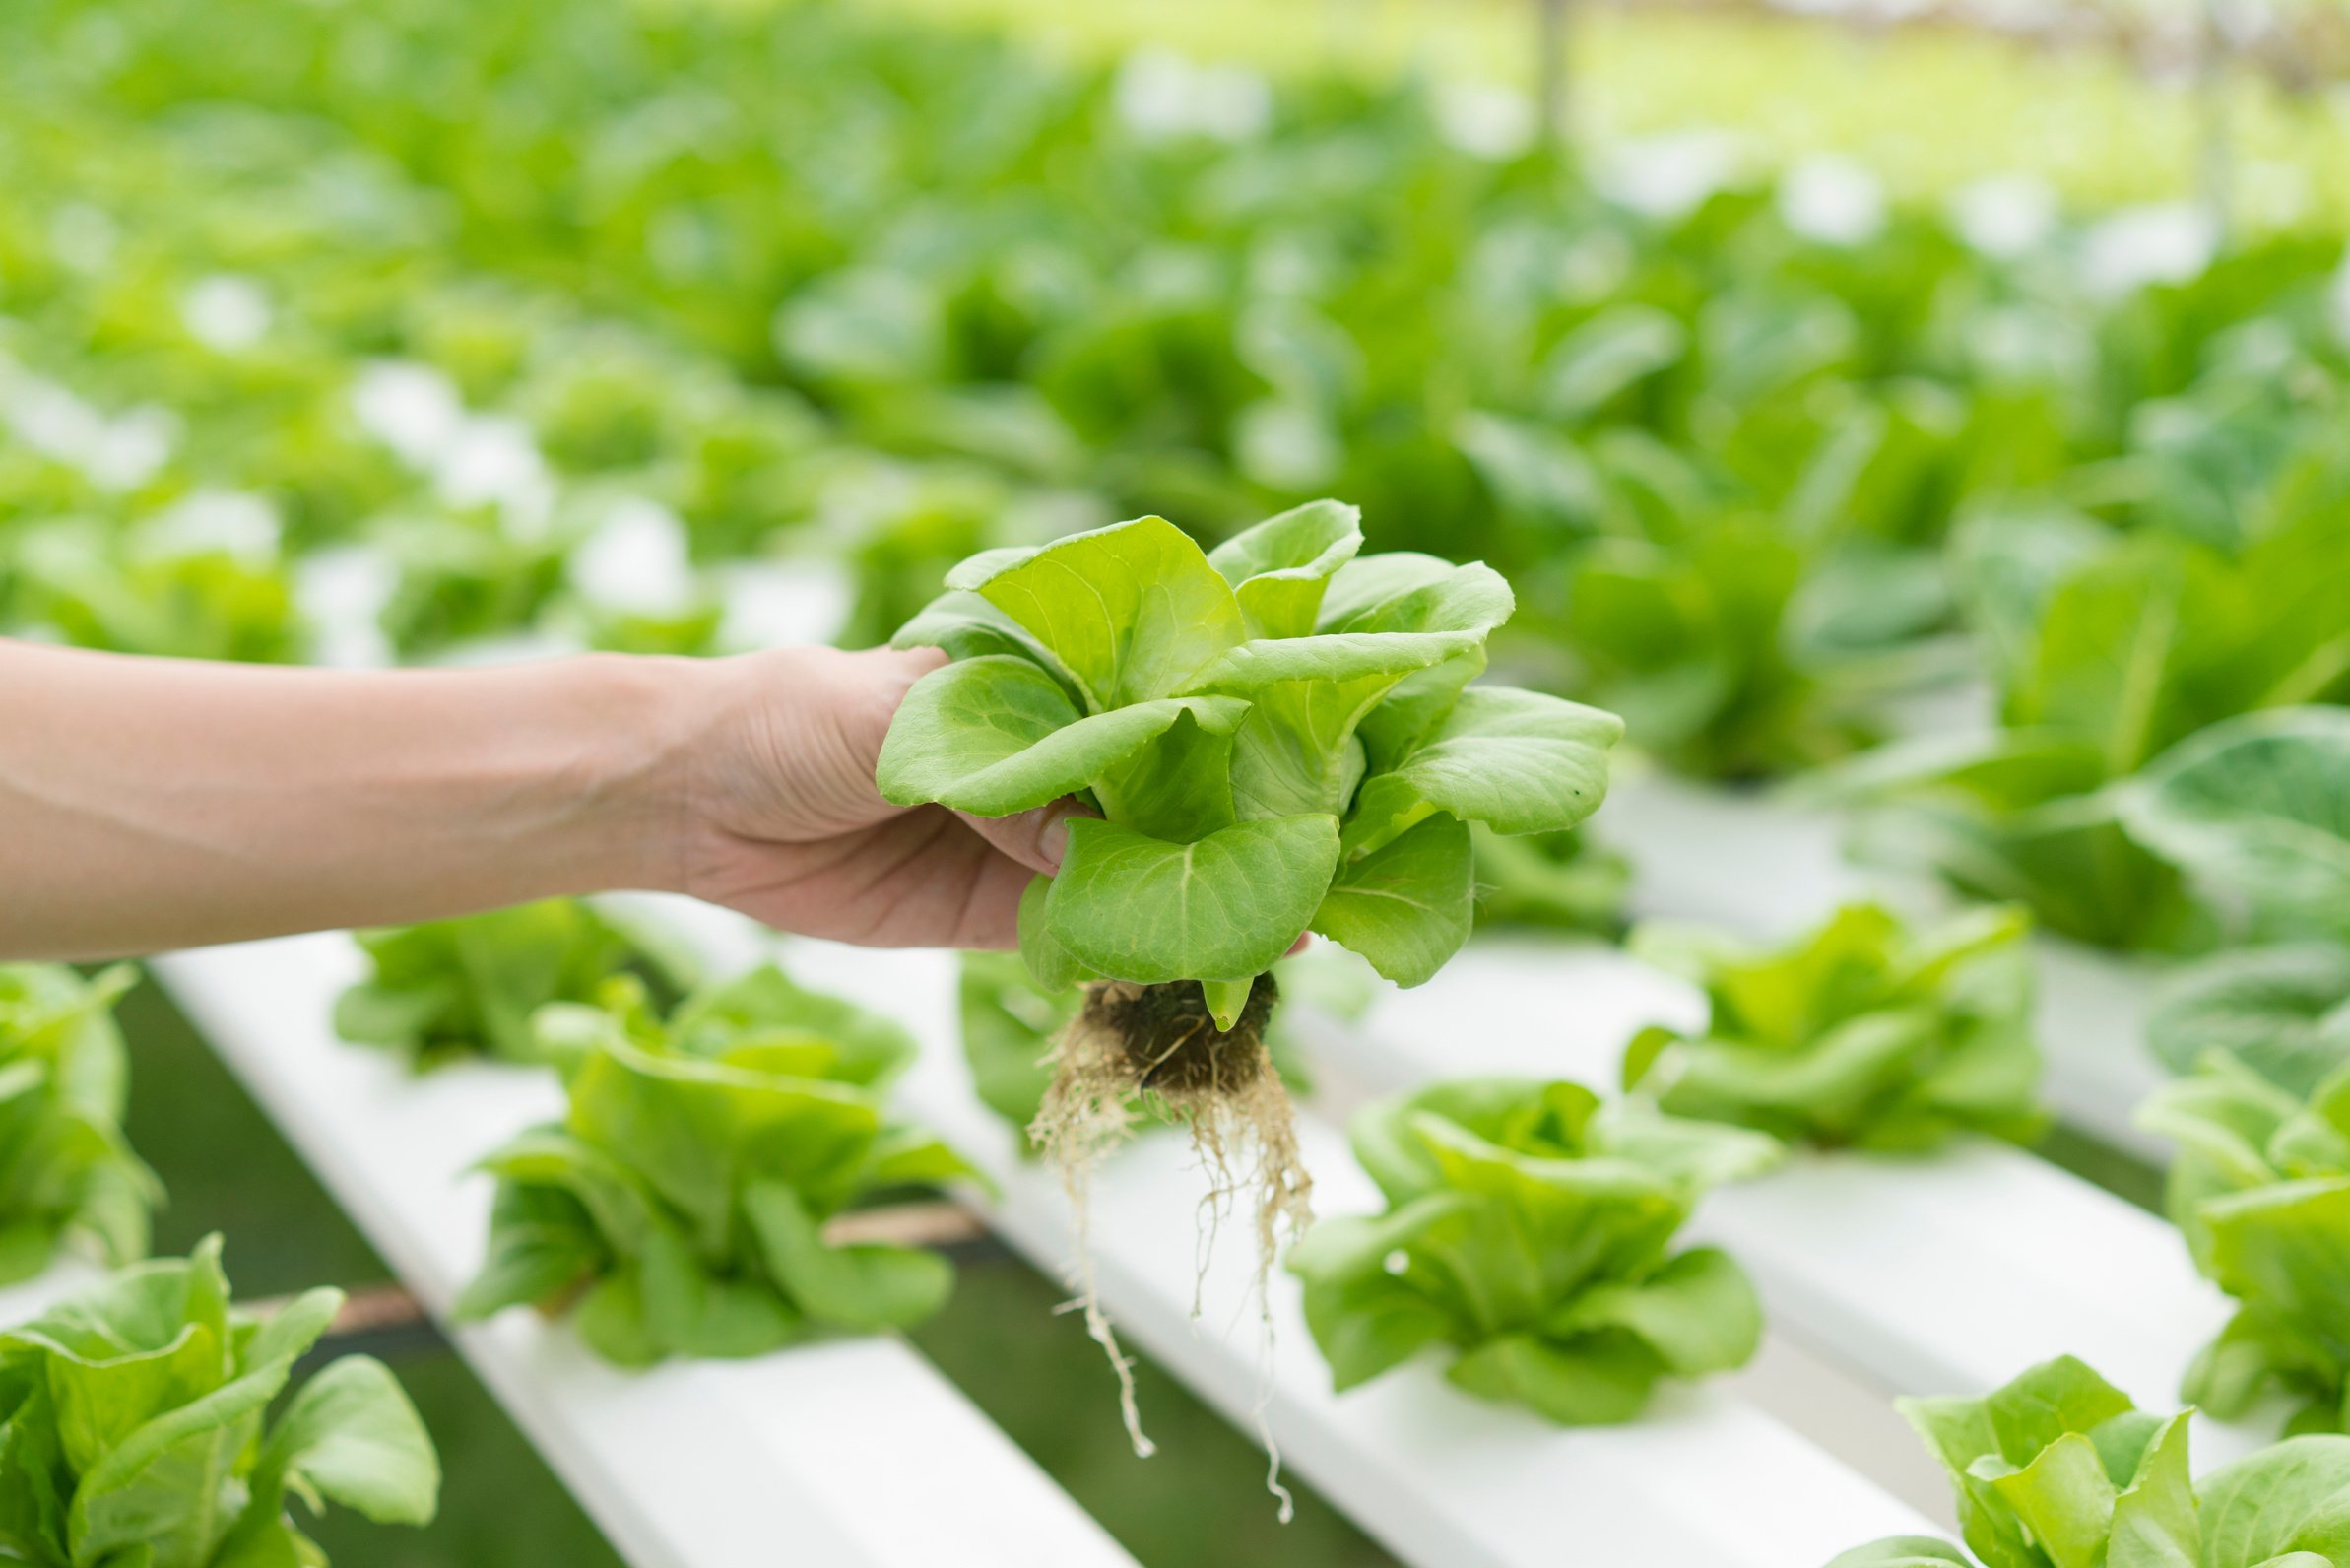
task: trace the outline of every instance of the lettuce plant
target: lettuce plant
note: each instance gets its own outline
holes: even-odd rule
[[[318,1513],[329,1500],[383,1524],[424,1525],[435,1514],[440,1476],[429,1436],[390,1370],[365,1355],[339,1358],[315,1373],[270,1420],[267,1411],[341,1308],[341,1291],[313,1289],[264,1319],[233,1307],[216,1236],[187,1258],[130,1266],[87,1293],[0,1335],[0,1557],[41,1568],[285,1568],[328,1562],[288,1512],[291,1497]]]
[[[2150,1022],[2151,1043],[2174,1071],[2187,1071],[2209,1050],[2227,1050],[2293,1094],[2306,1094],[2350,1057],[2350,712],[2313,707],[2251,715],[2204,731],[2161,757],[2122,798],[2122,817],[2134,838],[2176,864],[2258,943],[2196,961],[2167,984]]]
[[[2340,1281],[2350,1270],[2350,1066],[2334,1073],[2305,1100],[2287,1093],[2233,1057],[2216,1051],[2194,1073],[2158,1089],[2139,1110],[2140,1123],[2180,1144],[2167,1181],[2167,1206],[2200,1271],[2239,1302],[2238,1312],[2190,1366],[2182,1395],[2225,1419],[2243,1415],[2267,1389],[2280,1386],[2304,1400],[2289,1430],[2350,1430],[2350,1325],[2344,1322]]]
[[[1987,1397],[1902,1400],[1898,1405],[1949,1471],[1967,1550],[1929,1536],[1893,1537],[1841,1554],[1827,1568],[2350,1568],[2350,1539],[2342,1530],[2342,1497],[2350,1488],[2350,1439],[2328,1436],[2297,1437],[2231,1463],[2195,1483],[2188,1469],[2188,1416],[2146,1413],[2080,1360],[2063,1356],[2030,1369]]]
[[[1622,710],[1638,740],[1684,773],[1732,779],[1777,775],[1840,757],[1873,738],[1856,704],[1824,681],[1818,660],[1804,658],[1789,625],[1791,604],[1803,580],[1808,560],[1799,541],[1766,517],[1723,518],[1678,541],[1610,538],[1595,544],[1573,572],[1561,639],[1575,655],[1599,699]]]
[[[121,1130],[129,1073],[124,1044],[109,1012],[117,998],[135,982],[135,971],[117,966],[87,980],[61,964],[0,965],[0,1284],[40,1274],[63,1241],[84,1241],[111,1263],[125,1264],[145,1255],[149,1239],[149,1209],[161,1190],[154,1177],[126,1144]]]
[[[1450,1381],[1482,1398],[1520,1402],[1561,1424],[1611,1423],[1636,1416],[1661,1378],[1701,1376],[1742,1366],[1758,1345],[1762,1318],[1752,1288],[1732,1259],[1711,1247],[1672,1252],[1672,1237],[1707,1185],[1762,1171],[1778,1157],[1778,1145],[1757,1134],[1661,1115],[1639,1102],[1606,1102],[1573,1082],[1497,1078],[1456,1081],[1366,1107],[1352,1124],[1353,1150],[1389,1202],[1384,1214],[1324,1219],[1289,1251],[1288,1268],[1303,1279],[1306,1319],[1341,1392],[1376,1377],[1437,1345],[1451,1352]]]
[[[1309,929],[1340,942],[1400,985],[1425,982],[1468,936],[1473,903],[1469,822],[1516,834],[1571,827],[1598,807],[1605,786],[1605,752],[1622,728],[1612,716],[1534,692],[1468,685],[1483,668],[1485,638],[1512,611],[1509,587],[1490,569],[1403,554],[1357,557],[1362,540],[1353,508],[1318,501],[1250,528],[1208,555],[1163,519],[1143,518],[1036,547],[983,552],[948,574],[948,591],[898,633],[899,645],[937,644],[954,657],[909,692],[882,749],[877,780],[887,800],[1002,817],[1076,794],[1100,813],[1073,820],[1063,870],[1030,888],[1021,948],[1042,981],[1202,982],[1218,1024],[1230,1027],[1257,977]]]
[[[2031,980],[2026,917],[2016,909],[1978,909],[1919,933],[1879,906],[1854,904],[1786,948],[1758,952],[1712,934],[1654,925],[1635,932],[1634,951],[1700,984],[1710,1001],[1711,1020],[1696,1034],[1653,1024],[1627,1047],[1623,1081],[1653,1094],[1665,1111],[1755,1128],[1791,1142],[1878,1149],[1921,1149],[1962,1130],[2025,1141],[2045,1120],[2035,1098],[2041,1061],[2030,1032]]]
[[[691,964],[646,927],[620,924],[579,900],[549,900],[448,920],[357,935],[371,964],[371,976],[342,992],[333,1011],[337,1033],[347,1040],[393,1050],[421,1069],[476,1055],[528,1064],[540,1059],[531,1021],[538,1009],[554,1002],[589,1002],[607,978],[624,971],[636,973],[673,1001]]]
[[[2000,727],[1979,736],[1931,736],[1894,746],[1851,765],[1839,781],[1846,794],[1886,803],[1890,814],[1867,834],[1867,848],[1881,857],[1926,861],[1962,892],[2028,905],[2047,929],[2103,947],[2183,949],[2197,941],[2200,924],[2173,867],[2122,821],[2133,776],[2176,744],[2239,713],[2350,695],[2350,663],[2340,644],[2346,540],[2337,507],[2257,539],[2233,555],[2165,535],[2114,540],[2078,518],[2032,516],[1985,519],[1962,535],[1962,573],[1972,584],[1970,614],[2001,687]]]
[[[1478,926],[1582,931],[1613,935],[1621,930],[1623,900],[1630,881],[1630,865],[1620,854],[1595,845],[1588,836],[1570,830],[1509,837],[1475,823],[1471,829],[1475,874],[1475,921]]]
[[[1130,1127],[1139,1096],[1188,1125],[1212,1176],[1215,1205],[1252,1188],[1261,1271],[1271,1270],[1280,1223],[1300,1232],[1311,1217],[1289,1098],[1263,1046],[1278,991],[1268,970],[1309,929],[1337,941],[1393,982],[1419,985],[1467,940],[1473,914],[1472,821],[1512,834],[1574,826],[1600,803],[1615,717],[1533,691],[1475,686],[1488,635],[1514,609],[1510,587],[1492,570],[1405,553],[1363,556],[1356,510],[1321,500],[1263,521],[1208,554],[1172,524],[1150,516],[1036,546],[984,551],[949,572],[945,593],[898,633],[898,644],[940,646],[952,657],[910,688],[881,747],[876,781],[888,801],[1002,817],[1074,796],[1097,814],[1073,817],[1059,874],[1030,882],[1020,913],[1020,951],[1047,991],[1086,983],[1086,1003],[1056,1044],[1054,1075],[1032,1129],[1049,1159],[1076,1177]],[[1109,1331],[1087,1289],[1088,1324],[1109,1347]]]
[[[771,966],[694,994],[665,1021],[651,1013],[641,984],[625,976],[605,982],[598,1005],[554,1003],[537,1014],[544,1055],[567,1066],[570,1104],[562,1122],[528,1131],[483,1161],[498,1181],[486,1267],[457,1303],[462,1321],[528,1304],[552,1315],[573,1307],[583,1339],[620,1365],[646,1365],[668,1356],[751,1356],[822,1329],[861,1331],[904,1326],[934,1313],[951,1289],[951,1265],[936,1254],[892,1245],[834,1245],[823,1236],[824,1221],[870,1193],[971,1174],[937,1138],[888,1119],[884,1088],[913,1057],[913,1041],[896,1025],[838,1000],[804,990]]]

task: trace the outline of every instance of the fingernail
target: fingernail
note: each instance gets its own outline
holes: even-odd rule
[[[1069,835],[1068,811],[1062,810],[1054,815],[1039,833],[1038,846],[1040,857],[1056,872],[1063,861]]]

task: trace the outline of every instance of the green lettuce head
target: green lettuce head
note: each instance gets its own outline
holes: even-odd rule
[[[187,1259],[137,1264],[34,1320],[0,1334],[0,1560],[55,1568],[263,1568],[267,1565],[325,1565],[327,1558],[291,1518],[289,1498],[300,1498],[316,1513],[330,1500],[378,1523],[424,1525],[436,1513],[440,1468],[422,1421],[389,1370],[370,1357],[347,1356],[320,1369],[269,1421],[267,1412],[343,1304],[339,1290],[312,1289],[264,1319],[232,1307],[216,1236]]]
[[[1854,905],[1786,948],[1756,952],[1709,933],[1655,926],[1635,933],[1635,952],[1701,985],[1710,1000],[1711,1021],[1697,1034],[1655,1025],[1636,1036],[1625,1056],[1624,1082],[1650,1092],[1667,1112],[1751,1126],[1792,1142],[1881,1149],[1920,1149],[1961,1130],[2022,1140],[2035,1135],[2045,1119],[2035,1100],[2041,1061],[2029,1029],[2031,979],[2026,918],[2019,909],[1977,909],[1921,934],[1874,905]]]
[[[161,1187],[124,1141],[121,1126],[129,1080],[124,1043],[109,1010],[135,982],[135,970],[117,966],[86,980],[64,964],[0,965],[0,1284],[37,1274],[48,1266],[61,1241],[79,1240],[115,1265],[144,1257],[149,1242],[149,1210]]]
[[[689,978],[692,964],[650,928],[626,928],[583,901],[552,899],[441,921],[359,933],[357,940],[370,961],[371,975],[338,996],[333,1020],[342,1039],[392,1050],[420,1069],[479,1056],[529,1064],[540,1060],[532,1019],[539,1009],[555,1002],[591,1002],[606,979],[622,972],[635,973],[674,1001]]]
[[[885,1087],[913,1057],[914,1043],[898,1026],[849,1004],[802,989],[771,966],[696,994],[664,1022],[649,1012],[641,985],[626,976],[606,983],[600,1005],[552,1004],[536,1019],[544,1056],[568,1067],[569,1106],[563,1122],[528,1131],[483,1162],[498,1179],[487,1263],[456,1307],[461,1321],[527,1304],[555,1314],[576,1305],[579,1333],[597,1352],[621,1365],[646,1365],[669,1356],[754,1356],[819,1330],[864,1331],[904,1326],[934,1313],[951,1290],[952,1267],[940,1255],[900,1246],[835,1243],[823,1223],[870,1192],[969,1176],[968,1166],[935,1137],[887,1117]]]
[[[1732,1259],[1713,1247],[1673,1252],[1670,1241],[1706,1186],[1765,1170],[1780,1154],[1777,1143],[1757,1134],[1660,1115],[1639,1102],[1606,1103],[1574,1082],[1491,1078],[1459,1081],[1368,1106],[1352,1125],[1353,1149],[1390,1204],[1382,1215],[1324,1219],[1289,1251],[1288,1267],[1305,1281],[1305,1317],[1341,1392],[1380,1375],[1434,1346],[1450,1351],[1449,1379],[1476,1396],[1523,1403],[1560,1424],[1611,1423],[1636,1416],[1661,1378],[1700,1376],[1742,1366],[1758,1347],[1762,1317],[1751,1286]]]
[[[1619,722],[1611,715],[1534,692],[1469,684],[1484,669],[1486,637],[1513,610],[1510,587],[1491,569],[1407,553],[1363,556],[1355,509],[1322,500],[1267,520],[1208,554],[1167,521],[1150,516],[1034,547],[983,552],[949,573],[947,592],[898,633],[898,646],[939,645],[954,659],[911,689],[881,751],[877,782],[888,801],[1003,817],[1074,796],[1100,814],[1074,818],[1060,875],[1034,882],[1022,910],[1022,950],[1041,981],[1202,982],[1218,1024],[1232,1026],[1255,979],[1310,929],[1341,943],[1400,985],[1427,981],[1468,937],[1473,913],[1470,822],[1515,835],[1576,825],[1599,805]]]
[[[2161,1417],[2136,1409],[2127,1397],[2074,1357],[2062,1357],[2032,1368],[1987,1397],[1903,1400],[1899,1406],[1949,1471],[1967,1551],[1933,1537],[1896,1536],[1839,1555],[1827,1568],[2350,1568],[2350,1438],[2296,1437],[2219,1469],[2197,1485],[2189,1474],[2187,1414]]]
[[[2322,1081],[2305,1103],[2230,1056],[2214,1052],[2196,1073],[2161,1087],[2139,1110],[2140,1125],[2176,1140],[2181,1147],[2169,1175],[2168,1206],[2201,1272],[2240,1303],[2238,1312],[2189,1367],[2183,1395],[2225,1419],[2245,1414],[2264,1391],[2279,1385],[2304,1399],[2290,1431],[2350,1430],[2350,1314],[2346,1314],[2342,1280],[2350,1277],[2350,1068]]]

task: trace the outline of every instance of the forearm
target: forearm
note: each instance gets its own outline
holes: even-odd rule
[[[340,673],[122,658],[0,641],[0,957],[91,958],[302,930],[418,921],[540,897],[614,887],[675,886],[680,879],[685,799],[680,782],[697,668],[683,662],[593,657],[500,671]]]

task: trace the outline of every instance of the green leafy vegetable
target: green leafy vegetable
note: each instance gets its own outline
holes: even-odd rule
[[[2350,711],[2304,707],[2251,715],[2206,730],[2163,755],[2122,797],[2122,818],[2135,838],[2176,864],[2266,946],[2225,951],[2191,964],[2167,984],[2150,1021],[2151,1044],[2174,1071],[2187,1071],[2211,1050],[2226,1050],[2293,1094],[2305,1095],[2350,1058]]]
[[[216,1236],[187,1259],[132,1265],[89,1292],[0,1336],[0,1553],[38,1568],[249,1568],[327,1562],[287,1511],[290,1495],[318,1513],[330,1500],[382,1524],[424,1525],[435,1514],[440,1478],[437,1460],[422,1421],[388,1369],[364,1355],[340,1358],[316,1373],[269,1422],[266,1412],[342,1305],[339,1290],[311,1290],[263,1320],[232,1307]]]
[[[951,1289],[952,1267],[940,1255],[886,1244],[836,1245],[824,1239],[823,1222],[868,1194],[899,1186],[942,1182],[972,1174],[938,1139],[887,1118],[883,1091],[914,1054],[913,1042],[895,1025],[841,1001],[804,990],[771,966],[694,994],[665,1023],[650,1013],[641,984],[626,976],[605,982],[599,1004],[552,1003],[536,1017],[545,1055],[569,1065],[569,1110],[563,1122],[528,1131],[483,1162],[498,1179],[486,1267],[458,1301],[458,1317],[475,1320],[518,1304],[575,1313],[580,1335],[605,1358],[634,1367],[672,1356],[752,1356],[819,1330],[865,1331],[905,1326],[938,1310]]]
[[[1634,933],[1634,951],[1702,985],[1711,1004],[1711,1020],[1701,1035],[1653,1024],[1626,1051],[1624,1084],[1650,1091],[1668,1112],[1753,1127],[1792,1142],[1881,1149],[1921,1149],[1960,1130],[2028,1141],[2045,1122],[2035,1096],[2041,1062],[2029,1028],[2031,986],[2027,918],[2018,910],[1979,909],[1915,935],[1881,907],[1856,904],[1783,950],[1757,952],[1711,934],[1651,925]]]
[[[145,1255],[149,1239],[149,1209],[161,1194],[157,1180],[125,1143],[121,1127],[129,1081],[125,1044],[109,1013],[116,999],[136,981],[134,970],[117,966],[87,980],[60,964],[0,965],[0,1284],[26,1278],[45,1269],[61,1242],[82,1240],[109,1262],[122,1265]]]
[[[1427,980],[1468,935],[1473,896],[1468,820],[1516,834],[1568,828],[1597,808],[1605,786],[1605,752],[1621,730],[1612,716],[1531,692],[1466,686],[1482,667],[1484,638],[1511,612],[1510,590],[1491,570],[1403,555],[1361,557],[1354,509],[1324,500],[1266,521],[1208,554],[1157,517],[971,558],[947,576],[948,592],[899,634],[900,643],[936,643],[957,657],[909,692],[880,756],[879,783],[886,799],[1000,817],[1080,794],[1103,815],[1073,821],[1066,861],[1023,929],[1023,948],[1041,979],[1248,982],[1310,928],[1335,938],[1403,985]],[[1228,1028],[1238,998],[1214,1011]]]
[[[2049,929],[2099,945],[2176,948],[2188,945],[2197,928],[2175,870],[2146,848],[2191,855],[2214,841],[2186,796],[2199,785],[2180,772],[2212,753],[2185,748],[2149,791],[2124,783],[2188,736],[2245,711],[2339,697],[2350,689],[2350,652],[2339,623],[2350,555],[2337,510],[2305,516],[2229,554],[2166,535],[2108,542],[2085,523],[2010,517],[1969,533],[1976,620],[1996,658],[2003,727],[1979,737],[1919,739],[1853,764],[1840,779],[1849,794],[1900,803],[1896,815],[1868,841],[1879,854],[1927,861],[1965,892],[2027,904]],[[2242,840],[2247,823],[2208,824]],[[2242,755],[2223,767],[2270,765]]]
[[[2158,1089],[2139,1110],[2139,1123],[2180,1144],[2168,1177],[2167,1204],[2199,1269],[2239,1302],[2238,1312],[2187,1372],[2184,1396],[2226,1419],[2244,1414],[2265,1390],[2281,1386],[2304,1401],[2290,1430],[2350,1430],[2350,1325],[2343,1316],[2342,1280],[2350,1275],[2350,1067],[2336,1071],[2303,1101],[2223,1051],[2213,1053],[2194,1073]]]
[[[2123,797],[2123,817],[2132,835],[2214,889],[2248,906],[2271,928],[2350,940],[2350,709],[2303,708],[2253,714],[2212,727],[2163,755]]]
[[[1476,925],[1592,932],[1613,936],[1621,927],[1623,898],[1630,882],[1630,864],[1619,854],[1595,846],[1588,836],[1570,831],[1506,837],[1477,822],[1470,828],[1476,883],[1474,916]]]
[[[473,1055],[528,1064],[542,1060],[531,1022],[538,1009],[553,1002],[589,1002],[606,979],[620,972],[635,973],[673,999],[690,974],[690,962],[648,927],[621,925],[578,900],[551,900],[418,926],[358,934],[372,964],[372,977],[346,990],[337,1000],[333,1020],[343,1039],[394,1050],[422,1069]]]
[[[1341,1391],[1383,1374],[1434,1345],[1450,1349],[1450,1380],[1479,1397],[1521,1402],[1560,1424],[1607,1423],[1635,1417],[1662,1377],[1698,1377],[1743,1365],[1759,1343],[1761,1311],[1741,1271],[1713,1247],[1671,1252],[1671,1238],[1707,1185],[1757,1173],[1778,1158],[1777,1144],[1759,1135],[1661,1115],[1634,1102],[1605,1103],[1573,1082],[1471,1078],[1367,1106],[1352,1126],[1354,1152],[1390,1205],[1382,1215],[1325,1218],[1289,1251],[1288,1268],[1304,1279],[1306,1320]]]
[[[2350,1439],[2328,1436],[2296,1437],[2226,1465],[2195,1484],[2188,1470],[2188,1416],[2145,1413],[2082,1362],[2065,1356],[2031,1368],[1986,1398],[1904,1399],[1897,1404],[1950,1474],[1967,1552],[1931,1537],[1893,1537],[1839,1555],[1826,1568],[2346,1568],[2350,1543],[2342,1523],[2343,1499],[2350,1491]]]

